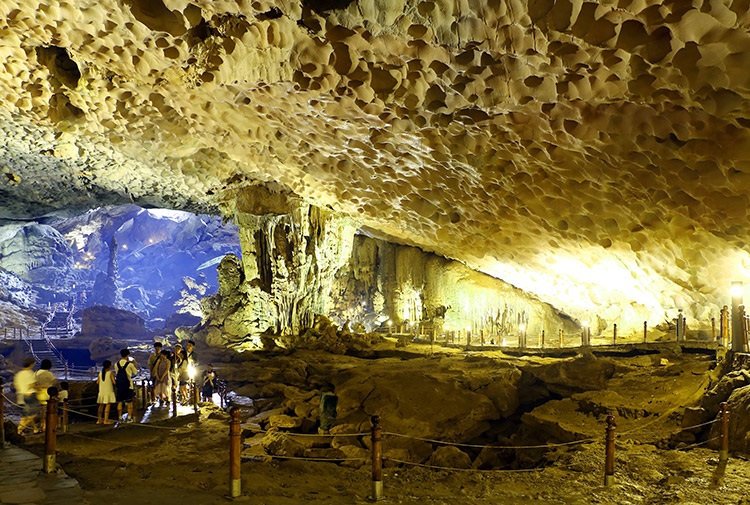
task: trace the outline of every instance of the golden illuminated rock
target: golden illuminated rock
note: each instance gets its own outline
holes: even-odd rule
[[[683,2],[542,0],[526,2],[416,0],[262,1],[182,0],[22,1],[0,0],[0,165],[7,176],[0,184],[0,219],[32,217],[54,210],[126,201],[235,216],[235,203],[245,189],[265,185],[271,192],[295,194],[304,201],[349,218],[372,234],[454,258],[532,293],[582,321],[598,317],[636,332],[645,319],[656,325],[684,310],[691,327],[705,326],[727,300],[730,280],[742,280],[750,259],[746,251],[750,164],[747,69],[750,58],[748,2]]]

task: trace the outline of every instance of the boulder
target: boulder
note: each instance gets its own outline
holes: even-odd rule
[[[101,305],[95,305],[95,306],[84,309],[82,315],[82,324],[81,337],[88,338],[107,337],[113,339],[131,339],[148,338],[148,333],[145,327],[145,322],[143,318],[131,312]]]
[[[370,462],[371,455],[369,451],[359,446],[351,445],[343,445],[338,448],[343,455],[344,461],[341,462],[342,466],[353,468],[359,468]]]
[[[359,425],[368,421],[371,415],[378,414],[384,430],[406,436],[430,438],[451,442],[457,442],[472,439],[488,429],[491,421],[502,418],[493,403],[487,396],[468,389],[456,380],[456,370],[440,369],[439,363],[421,359],[411,361],[413,368],[403,366],[397,361],[390,362],[386,361],[379,362],[377,367],[361,366],[342,371],[334,377],[334,389],[338,396],[338,422]]]
[[[436,449],[432,454],[429,460],[429,465],[434,466],[448,468],[466,469],[471,468],[472,463],[469,455],[462,451],[458,447],[452,446],[444,446]]]
[[[612,377],[615,371],[615,363],[610,359],[597,358],[590,354],[585,355],[572,359],[556,361],[549,364],[528,366],[523,369],[543,383],[549,391],[564,397],[580,392],[604,389],[608,380]]]
[[[750,454],[750,386],[746,386],[735,389],[728,398],[728,404],[730,412],[729,433],[729,446],[731,450]],[[717,438],[720,434],[721,426],[720,422],[712,423],[709,439]],[[714,448],[718,448],[718,439],[709,445]]]
[[[278,415],[272,415],[268,417],[268,423],[269,427],[273,428],[284,429],[291,429],[300,427],[302,424],[302,418],[289,416],[290,415],[280,414]]]
[[[302,444],[297,441],[288,434],[284,432],[274,431],[268,431],[262,441],[262,445],[267,454],[279,456],[302,457],[307,448]]]

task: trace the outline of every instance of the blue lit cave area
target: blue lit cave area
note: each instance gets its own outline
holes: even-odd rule
[[[196,326],[201,320],[200,301],[218,290],[217,266],[227,253],[241,257],[237,226],[231,223],[223,223],[220,217],[160,209],[146,209],[133,205],[97,208],[77,215],[62,214],[0,227],[0,335],[3,341],[2,354],[7,357],[31,352],[53,359],[58,374],[71,376],[88,374],[87,369],[117,354],[121,348],[130,346],[142,353],[151,351],[151,345],[156,339],[176,343],[175,328]]]

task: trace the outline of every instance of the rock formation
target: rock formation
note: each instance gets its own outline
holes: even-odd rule
[[[683,309],[691,324],[704,324],[726,303],[728,286],[750,263],[747,226],[748,132],[746,65],[750,55],[746,1],[587,2],[582,0],[519,2],[421,0],[336,2],[300,1],[183,0],[68,2],[2,0],[0,10],[5,26],[0,33],[0,172],[0,219],[35,218],[53,210],[129,202],[242,217],[244,192],[259,186],[295,194],[316,206],[327,224],[352,219],[381,237],[457,259],[531,293],[580,320],[600,318],[636,332],[645,319],[655,324]],[[279,293],[278,312],[257,320],[259,326],[292,320],[300,302],[293,293]],[[276,232],[302,223],[263,217],[246,228]],[[262,284],[283,271],[247,272]],[[314,294],[306,271],[293,284]],[[288,265],[298,265],[299,244],[292,243]]]
[[[282,336],[271,345],[324,349],[339,353],[366,343],[350,336],[348,323],[354,324],[359,333],[381,329],[385,331],[434,338],[439,334],[462,335],[462,342],[473,335],[474,344],[499,343],[503,336],[527,332],[538,339],[542,331],[556,335],[558,330],[575,331],[578,325],[550,306],[512,286],[453,261],[406,246],[397,246],[381,240],[358,235],[350,220],[337,217],[312,206],[300,204],[292,213],[286,214],[243,215],[239,222],[243,258],[227,255],[219,265],[219,292],[203,301],[204,321],[196,335],[213,345],[247,344],[251,347],[269,346],[270,340],[263,342],[259,335]],[[343,331],[330,324],[326,316],[334,319]]]
[[[139,313],[154,328],[177,311],[200,316],[199,299],[217,288],[215,266],[227,252],[240,252],[237,228],[232,225],[223,226],[219,218],[179,212],[143,209],[132,205],[96,209],[80,215],[62,215],[48,216],[32,224],[0,226],[0,275],[5,281],[0,289],[0,300],[6,300],[22,308],[37,308],[46,311],[48,303],[75,301],[77,309],[97,304],[121,308]]]

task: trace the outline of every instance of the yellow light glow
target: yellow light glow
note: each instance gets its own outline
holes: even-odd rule
[[[732,282],[731,289],[730,287],[730,292],[732,297],[741,297],[743,294],[744,290],[743,283],[741,282],[735,281],[737,282]]]
[[[526,328],[525,324],[520,324],[519,327],[519,331],[523,332],[527,329]]]
[[[196,370],[193,364],[189,364],[188,367],[188,375],[192,381],[193,378],[194,379],[196,372]]]

